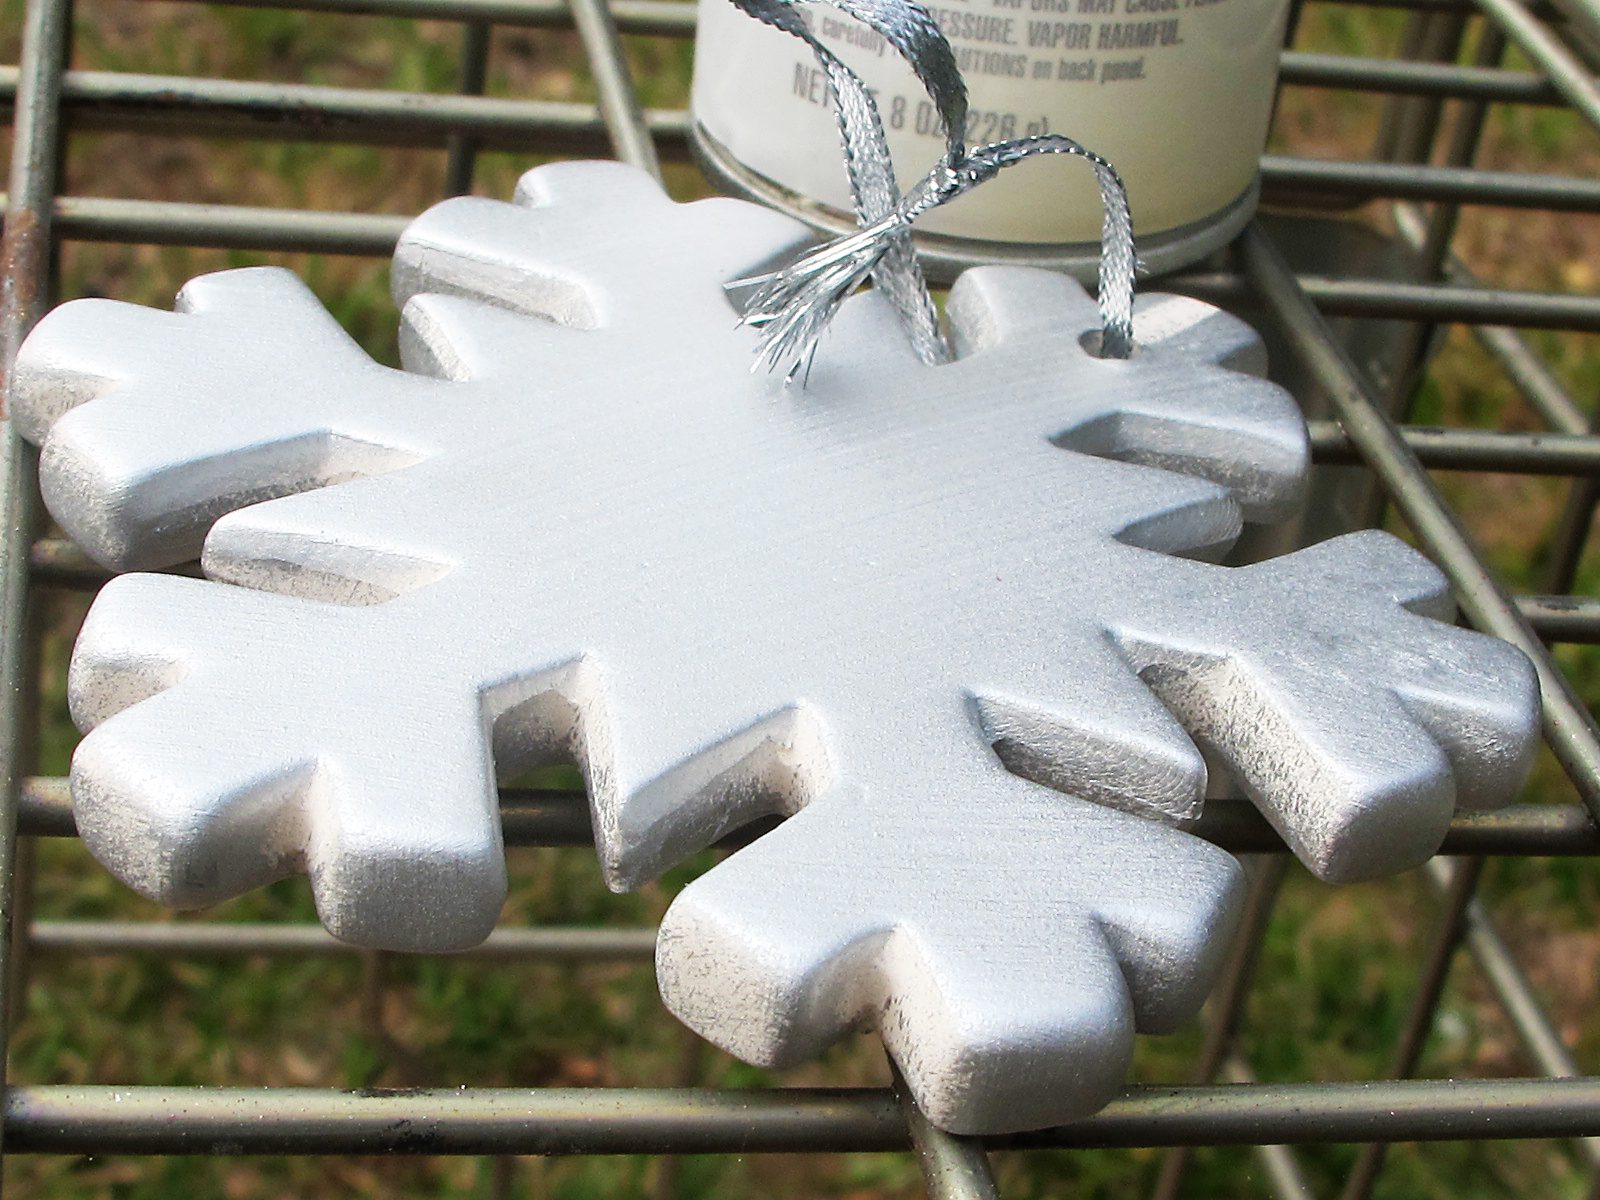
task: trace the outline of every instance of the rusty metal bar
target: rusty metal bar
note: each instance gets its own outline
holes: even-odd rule
[[[0,414],[9,410],[8,383],[19,345],[49,304],[52,202],[60,165],[59,97],[69,51],[72,12],[69,0],[30,0],[25,11],[17,83],[10,184],[0,240]],[[31,694],[27,571],[17,567],[26,560],[38,516],[37,459],[7,420],[0,421],[0,558],[7,566],[0,587],[0,969],[0,1091],[5,1087],[6,1040],[12,1003],[10,962],[14,948],[23,940],[12,928],[16,905],[17,819],[23,772],[27,769],[29,716],[24,709]],[[10,1134],[0,1120],[0,1167]]]

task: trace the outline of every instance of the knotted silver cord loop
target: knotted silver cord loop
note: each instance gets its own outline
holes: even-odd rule
[[[877,30],[904,57],[931,98],[945,134],[946,152],[928,175],[902,197],[894,180],[886,139],[876,105],[861,80],[812,35],[790,0],[731,0],[741,10],[808,43],[827,75],[833,93],[859,229],[825,244],[788,267],[765,278],[748,305],[744,321],[762,330],[755,367],[771,370],[787,363],[790,380],[812,361],[818,339],[840,304],[870,276],[900,313],[924,362],[942,362],[949,357],[910,239],[911,224],[924,213],[963,194],[1016,163],[1045,153],[1083,157],[1096,171],[1103,211],[1099,290],[1102,329],[1101,356],[1123,358],[1132,351],[1132,297],[1137,264],[1125,187],[1109,161],[1064,135],[1043,134],[965,149],[966,91],[949,44],[919,0],[822,0]]]
[[[876,225],[895,210],[901,199],[878,109],[861,79],[813,35],[790,0],[732,0],[743,12],[808,43],[828,80],[858,224],[863,227]],[[939,328],[937,313],[917,259],[908,226],[886,234],[881,255],[861,276],[870,275],[898,312],[919,357],[931,365],[949,360],[948,350]],[[885,29],[878,9],[895,9],[896,0],[840,0],[836,6],[874,28],[915,63],[928,62],[939,77],[924,84],[947,89],[952,76],[964,104],[965,90],[947,43],[943,44],[943,58],[936,47],[929,48],[929,35],[943,43],[933,22],[890,23]],[[746,323],[759,324],[747,313]]]

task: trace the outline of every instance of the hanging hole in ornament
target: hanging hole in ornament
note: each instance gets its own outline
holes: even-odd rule
[[[1104,330],[1096,328],[1084,332],[1079,339],[1079,344],[1091,357],[1115,361],[1131,359],[1140,355],[1143,347],[1137,342],[1131,344],[1126,354],[1112,355],[1104,353]]]

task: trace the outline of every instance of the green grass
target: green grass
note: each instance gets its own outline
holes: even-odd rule
[[[649,968],[386,959],[380,1024],[363,1011],[364,965],[358,956],[301,961],[39,958],[11,1052],[16,1081],[371,1086],[883,1083],[882,1053],[864,1036],[804,1070],[769,1077],[697,1042],[660,1009]],[[862,1200],[921,1195],[919,1174],[906,1156],[778,1157],[521,1161],[506,1175],[485,1159],[15,1159],[8,1180],[21,1196],[112,1197],[347,1195],[586,1197],[836,1197]],[[1267,936],[1243,1043],[1263,1080],[1353,1080],[1383,1076],[1436,914],[1432,893],[1416,874],[1379,885],[1330,890],[1293,869]],[[458,33],[448,25],[113,0],[80,5],[76,65],[86,68],[422,90],[451,88]],[[67,175],[72,192],[400,213],[417,212],[440,195],[444,156],[433,152],[84,133],[73,137]],[[1600,876],[1588,861],[1496,862],[1483,885],[1558,1022],[1587,1062],[1600,1047],[1596,1008]],[[384,263],[334,257],[71,244],[62,255],[60,291],[166,305],[186,277],[226,267],[275,262],[299,271],[365,347],[393,362],[394,326]],[[1522,1142],[1395,1148],[1378,1194],[1396,1200],[1579,1196],[1583,1173],[1566,1143]],[[704,860],[631,897],[608,894],[588,851],[514,849],[507,924],[638,924],[657,919],[674,891]],[[1559,481],[1456,477],[1443,481],[1493,560],[1517,586],[1533,589],[1565,488]],[[1479,271],[1510,286],[1582,288],[1574,267],[1599,245],[1593,225],[1486,211],[1469,214],[1461,238]],[[1143,1196],[1160,1168],[1159,1152],[998,1154],[1002,1191],[1010,1198]],[[1514,1074],[1531,1070],[1482,985],[1465,966],[1455,972],[1423,1068],[1427,1075]],[[1418,400],[1417,420],[1511,428],[1536,424],[1468,339],[1456,334]],[[38,844],[38,916],[161,918],[112,879],[73,841]],[[1511,169],[1582,171],[1597,164],[1596,142],[1569,113],[1496,110],[1484,160]],[[496,94],[568,100],[593,95],[570,34],[499,31],[490,88]],[[1301,91],[1284,102],[1274,144],[1324,156],[1356,157],[1369,150],[1380,115],[1375,99]],[[65,663],[82,604],[57,597],[48,608],[40,772],[62,774],[75,739],[63,702]],[[1300,45],[1341,53],[1390,53],[1402,34],[1400,13],[1313,6]],[[1270,1194],[1248,1149],[1198,1151],[1186,1195],[1251,1198]],[[647,105],[684,104],[690,47],[634,38],[629,48]],[[304,881],[289,880],[192,919],[310,921],[315,916]],[[1140,1044],[1136,1076],[1147,1081],[1186,1080],[1201,1038],[1198,1027]],[[1592,338],[1538,336],[1578,396],[1600,391],[1600,355]],[[534,159],[497,153],[482,156],[477,190],[502,196]],[[1338,1186],[1354,1148],[1305,1149],[1303,1167],[1326,1194]],[[1561,655],[1589,695],[1600,695],[1600,656],[1571,648]],[[0,0],[0,61],[14,61],[22,0]],[[1529,797],[1569,799],[1558,770],[1543,763]],[[704,186],[681,164],[669,176],[681,197]],[[1581,581],[1592,590],[1600,568],[1591,555]]]

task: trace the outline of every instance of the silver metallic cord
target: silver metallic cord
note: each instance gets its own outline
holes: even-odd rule
[[[863,227],[874,225],[895,210],[901,199],[878,109],[863,81],[813,35],[790,0],[732,0],[742,11],[807,43],[827,76],[858,223]],[[918,262],[908,226],[888,233],[881,253],[860,276],[858,283],[869,275],[895,307],[920,358],[931,365],[949,360],[949,352],[939,328],[937,313]],[[965,88],[948,47],[929,18],[926,24],[912,22],[904,29],[881,18],[880,10],[893,11],[900,0],[839,0],[838,7],[876,29],[915,64],[927,60],[938,75],[922,77],[926,86],[948,90],[952,78],[964,110]],[[943,48],[928,48],[930,34]]]
[[[786,364],[791,381],[809,365],[822,332],[844,300],[870,277],[897,309],[921,358],[934,364],[950,357],[910,238],[911,225],[924,213],[968,191],[1017,162],[1043,154],[1067,154],[1085,158],[1096,170],[1103,210],[1099,295],[1102,323],[1101,356],[1124,358],[1132,351],[1132,298],[1137,265],[1125,187],[1108,160],[1063,135],[1039,135],[966,149],[964,142],[967,108],[966,90],[950,47],[929,12],[916,0],[822,0],[880,33],[910,65],[932,101],[945,134],[946,150],[938,164],[908,194],[900,195],[877,106],[861,79],[815,38],[791,0],[731,0],[742,11],[808,43],[829,80],[859,227],[761,280],[743,321],[762,330],[755,367],[771,370]]]

